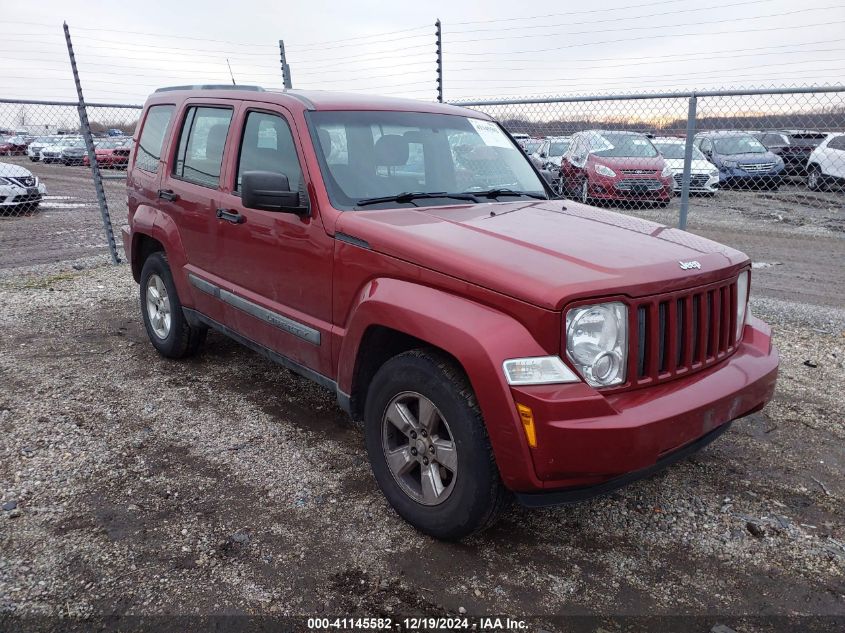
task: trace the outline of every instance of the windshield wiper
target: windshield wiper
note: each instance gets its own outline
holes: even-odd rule
[[[474,196],[487,198],[490,199],[505,196],[525,196],[537,199],[545,200],[549,199],[545,195],[526,191],[519,191],[506,188],[495,188],[484,191],[479,191],[467,192]]]
[[[356,202],[356,206],[364,206],[386,202],[398,202],[402,203],[411,202],[416,199],[427,199],[446,198],[469,201],[477,203],[478,200],[474,194],[470,193],[425,192],[403,192],[395,195],[360,199]]]

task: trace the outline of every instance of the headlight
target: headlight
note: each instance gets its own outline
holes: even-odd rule
[[[718,169],[714,169],[709,172],[709,176],[711,177],[715,177],[719,175],[719,173]]]
[[[10,185],[12,184],[10,180],[6,178],[2,177],[0,177],[0,185]]]
[[[748,312],[747,308],[749,285],[749,274],[747,270],[739,275],[737,283],[737,307],[736,332],[735,339],[737,343],[740,341]]]
[[[604,165],[596,163],[594,167],[595,171],[599,174],[608,177],[615,177],[616,173],[610,168]]]
[[[556,356],[549,356],[545,357],[532,357],[507,360],[502,364],[507,381],[511,385],[529,385],[580,382],[578,376]]]
[[[627,360],[628,323],[626,306],[619,302],[606,303],[574,308],[566,314],[566,344],[567,356],[575,366],[577,370],[590,385],[600,387],[624,383]]]
[[[673,174],[673,172],[669,165],[665,165],[661,173],[661,176],[665,178],[671,177]]]
[[[738,163],[734,161],[723,161],[722,166],[729,169],[734,169],[737,167]]]

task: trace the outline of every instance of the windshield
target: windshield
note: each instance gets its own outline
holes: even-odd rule
[[[496,123],[457,115],[386,111],[319,111],[309,113],[309,124],[328,192],[334,206],[340,209],[354,209],[363,200],[393,196],[408,192],[425,193],[447,193],[478,192],[502,189],[545,195],[544,187],[522,149],[513,143]],[[405,198],[401,201],[388,201],[379,204],[392,207],[422,204]],[[424,204],[455,204],[455,199],[435,198],[426,200]]]
[[[738,136],[731,136],[714,139],[714,146],[717,153],[725,155],[748,154],[748,153],[763,154],[767,152],[766,147],[752,136]]]
[[[555,141],[551,142],[548,154],[551,157],[556,157],[563,156],[566,152],[571,144],[569,140],[563,141]]]
[[[602,133],[600,137],[596,137],[597,143],[591,142],[592,153],[597,156],[610,157],[633,157],[640,158],[657,156],[657,151],[648,138],[642,135],[634,134],[624,134]]]
[[[522,144],[526,152],[527,153],[531,154],[537,151],[544,142],[540,140],[536,140],[532,139],[533,140],[525,140]]]
[[[663,156],[667,159],[684,159],[684,154],[685,146],[683,143],[663,142],[655,141],[654,144]],[[706,158],[697,147],[693,146],[692,149],[692,160],[706,160]]]

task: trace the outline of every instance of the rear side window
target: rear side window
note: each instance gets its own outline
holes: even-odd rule
[[[271,171],[285,174],[288,178],[291,191],[299,191],[302,179],[302,172],[289,125],[281,116],[263,112],[253,111],[248,113],[241,144],[235,190],[240,190],[243,171]]]
[[[182,128],[173,173],[178,178],[204,186],[214,188],[218,187],[224,150],[232,115],[232,109],[201,106],[195,106],[188,109]]]
[[[163,143],[168,132],[175,107],[174,105],[158,105],[149,108],[142,132],[138,143],[135,166],[142,170],[155,173],[158,169]]]
[[[837,136],[832,139],[828,144],[828,148],[832,149],[841,150],[845,149],[845,136]]]

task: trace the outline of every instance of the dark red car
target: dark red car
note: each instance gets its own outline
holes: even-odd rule
[[[29,144],[24,136],[0,136],[0,155],[7,156],[16,156],[26,154],[26,151]]]
[[[131,139],[128,138],[124,139],[107,139],[99,141],[95,144],[95,157],[98,165],[102,167],[111,167],[120,169],[124,168],[128,165],[129,157],[131,150]],[[82,159],[83,166],[89,166],[90,162],[86,154]]]
[[[672,172],[659,152],[645,135],[633,132],[590,130],[573,134],[569,150],[562,160],[560,170],[563,193],[584,203],[615,202],[633,203],[638,205],[665,206],[671,201],[673,189]]]
[[[478,112],[444,104],[318,91],[271,92],[229,86],[159,90],[146,101],[127,175],[129,214],[122,241],[140,292],[141,315],[151,343],[164,357],[182,358],[198,352],[210,327],[330,390],[341,407],[363,423],[365,442],[343,448],[350,454],[367,454],[377,483],[397,512],[419,529],[440,538],[456,539],[488,526],[513,497],[530,506],[578,500],[606,492],[652,472],[704,446],[727,429],[731,421],[763,407],[774,391],[778,362],[769,327],[746,311],[752,263],[744,253],[682,231],[555,197],[523,151],[494,120]]]

